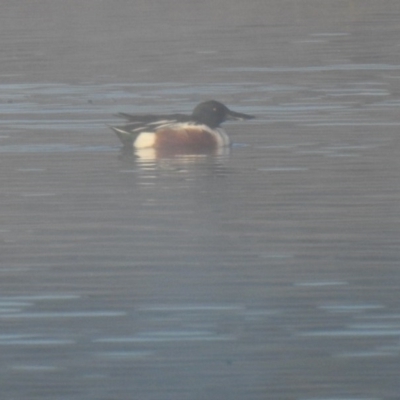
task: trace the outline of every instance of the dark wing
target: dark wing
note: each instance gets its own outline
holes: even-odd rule
[[[172,120],[176,122],[188,122],[191,120],[191,116],[183,114],[156,115],[149,114],[147,115],[139,115],[124,113],[122,112],[117,114],[131,122],[140,122],[144,124],[155,123],[158,121]]]
[[[128,124],[121,126],[109,126],[116,134],[125,147],[131,147],[140,133],[145,132],[152,132],[162,127],[177,123],[190,121],[191,117],[183,114],[161,115],[134,115],[123,113],[117,114],[129,120]]]

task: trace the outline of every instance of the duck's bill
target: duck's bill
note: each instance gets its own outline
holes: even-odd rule
[[[227,120],[244,120],[253,119],[256,117],[254,116],[229,110],[228,114],[227,115]]]

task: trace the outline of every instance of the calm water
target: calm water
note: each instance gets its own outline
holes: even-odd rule
[[[215,1],[116,2],[23,0],[0,5],[0,189],[0,386],[3,399],[101,399],[192,400],[217,399],[375,400],[400,398],[400,142],[400,51],[400,2],[355,0]],[[118,140],[105,125],[119,122],[115,112],[189,112],[199,101],[216,98],[235,110],[257,115],[257,119],[224,126],[235,143],[231,151],[215,155],[181,156],[157,159],[151,154],[122,154]]]

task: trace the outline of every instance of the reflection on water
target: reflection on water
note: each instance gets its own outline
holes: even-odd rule
[[[230,148],[223,148],[208,152],[200,152],[193,154],[186,154],[183,152],[167,152],[149,148],[150,149],[130,150],[122,149],[118,156],[124,167],[120,172],[128,174],[130,173],[137,174],[138,171],[142,171],[142,179],[141,184],[157,184],[156,175],[162,171],[165,173],[169,171],[174,174],[178,173],[187,180],[191,175],[195,176],[201,174],[205,174],[216,176],[225,174],[227,170],[225,166],[228,161],[230,152]]]
[[[155,149],[153,148],[137,149],[134,154],[137,159],[139,163],[147,163],[153,161],[165,159],[173,159],[177,162],[183,164],[191,164],[200,162],[206,158],[210,156],[214,158],[218,157],[219,159],[230,154],[230,147],[220,147],[220,148],[209,150],[211,151],[203,151],[195,153],[188,153],[187,151]]]

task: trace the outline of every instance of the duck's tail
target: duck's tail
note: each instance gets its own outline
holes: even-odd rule
[[[124,129],[124,127],[110,126],[109,124],[109,128],[113,130],[116,134],[123,145],[124,147],[128,148],[132,148],[133,144],[137,137],[138,136],[131,133],[133,132],[130,132]]]

